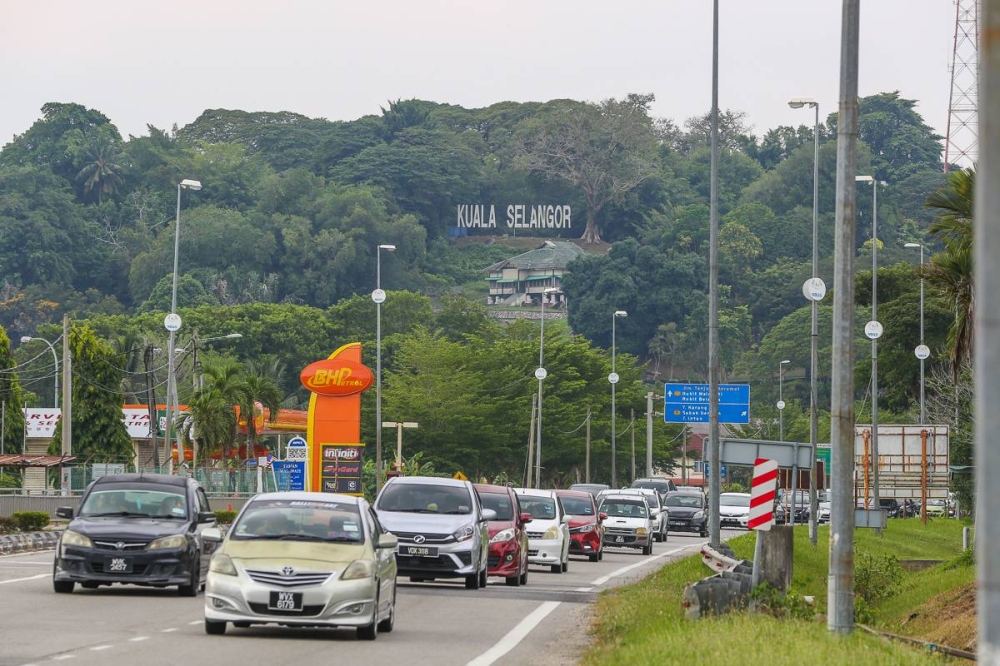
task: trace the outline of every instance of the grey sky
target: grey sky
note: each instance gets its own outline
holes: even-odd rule
[[[389,99],[419,98],[473,108],[504,100],[531,101],[565,98],[596,100],[638,92],[656,93],[655,114],[678,121],[709,110],[711,99],[711,0],[506,0],[354,0],[238,0],[105,0],[98,4],[53,0],[6,3],[0,27],[0,145],[29,128],[47,101],[76,102],[104,112],[125,136],[145,134],[147,122],[164,130],[190,123],[206,108],[294,112],[338,121],[378,112]],[[720,107],[746,111],[757,135],[778,124],[812,124],[811,112],[787,108],[788,97],[816,97],[822,116],[837,109],[841,2],[834,0],[720,0]],[[948,70],[954,27],[954,4],[948,0],[875,0],[862,3],[859,94],[896,90],[919,103],[917,110],[940,135],[945,133],[950,80]]]

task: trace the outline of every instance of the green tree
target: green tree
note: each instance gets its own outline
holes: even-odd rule
[[[76,180],[82,183],[83,193],[88,196],[96,187],[99,205],[105,197],[114,197],[124,183],[124,169],[119,162],[121,157],[120,146],[114,143],[108,132],[96,131],[90,139],[85,154],[84,164],[76,176]]]
[[[0,434],[6,443],[5,450],[9,453],[21,452],[24,428],[24,417],[21,407],[24,403],[24,397],[11,352],[10,340],[5,329],[0,325],[0,401],[6,405],[5,412],[5,421],[3,430]]]

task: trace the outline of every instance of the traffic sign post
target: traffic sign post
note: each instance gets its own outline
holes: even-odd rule
[[[665,388],[664,407],[664,422],[669,423],[709,423],[709,384],[667,384]],[[749,424],[750,386],[745,384],[719,384],[718,389],[719,422],[730,424]]]
[[[777,461],[758,457],[755,461],[752,482],[748,528],[757,531],[752,576],[751,589],[755,588],[760,582],[762,574],[763,550],[763,536],[760,532],[769,531],[773,523],[774,502],[776,494],[778,467]]]

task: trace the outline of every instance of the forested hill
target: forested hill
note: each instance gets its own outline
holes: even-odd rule
[[[709,161],[707,116],[677,122],[650,116],[651,95],[594,103],[566,100],[532,103],[501,102],[479,110],[418,100],[389,102],[380,114],[340,123],[287,112],[261,113],[210,109],[189,125],[167,131],[150,126],[148,136],[124,138],[100,111],[64,102],[44,105],[41,118],[0,152],[0,322],[14,340],[70,313],[77,319],[103,314],[163,313],[169,308],[177,186],[181,179],[201,180],[204,189],[182,193],[179,285],[181,306],[283,303],[325,308],[373,288],[377,243],[394,243],[399,251],[383,259],[382,285],[435,296],[460,289],[477,300],[485,294],[484,267],[513,253],[499,244],[456,244],[448,237],[460,205],[555,205],[572,207],[571,227],[531,229],[539,237],[560,235],[611,244],[608,253],[589,253],[573,264],[566,280],[572,329],[601,345],[610,345],[608,314],[618,307],[630,311],[619,331],[619,348],[654,360],[661,379],[681,364],[698,368],[704,353],[707,289]],[[784,318],[798,316],[804,304],[799,287],[810,272],[813,168],[813,116],[803,111],[803,125],[752,132],[741,112],[722,113],[720,191],[724,366],[727,375],[750,372],[737,366],[748,351],[769,350]],[[943,185],[940,142],[916,111],[916,102],[893,92],[861,99],[859,171],[886,183],[879,191],[880,266],[907,262],[887,299],[911,295],[915,258],[903,242],[923,238],[933,213],[922,206],[927,195]],[[820,126],[819,244],[823,275],[830,284],[834,210],[836,116],[831,114]],[[870,256],[872,187],[859,185],[858,266]],[[508,232],[505,214],[495,229],[469,229],[469,233],[500,236]]]

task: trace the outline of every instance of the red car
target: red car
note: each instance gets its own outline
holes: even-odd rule
[[[474,484],[484,509],[490,509],[496,512],[497,518],[488,523],[489,542],[488,575],[504,577],[507,585],[516,586],[526,584],[528,575],[528,540],[524,525],[531,521],[531,514],[521,512],[519,502],[512,488],[505,486],[482,484]]]
[[[555,490],[570,518],[569,527],[571,539],[569,553],[577,555],[587,555],[592,563],[603,559],[603,542],[604,530],[603,521],[607,518],[606,514],[598,513],[594,496],[590,493],[585,491],[565,490]]]

